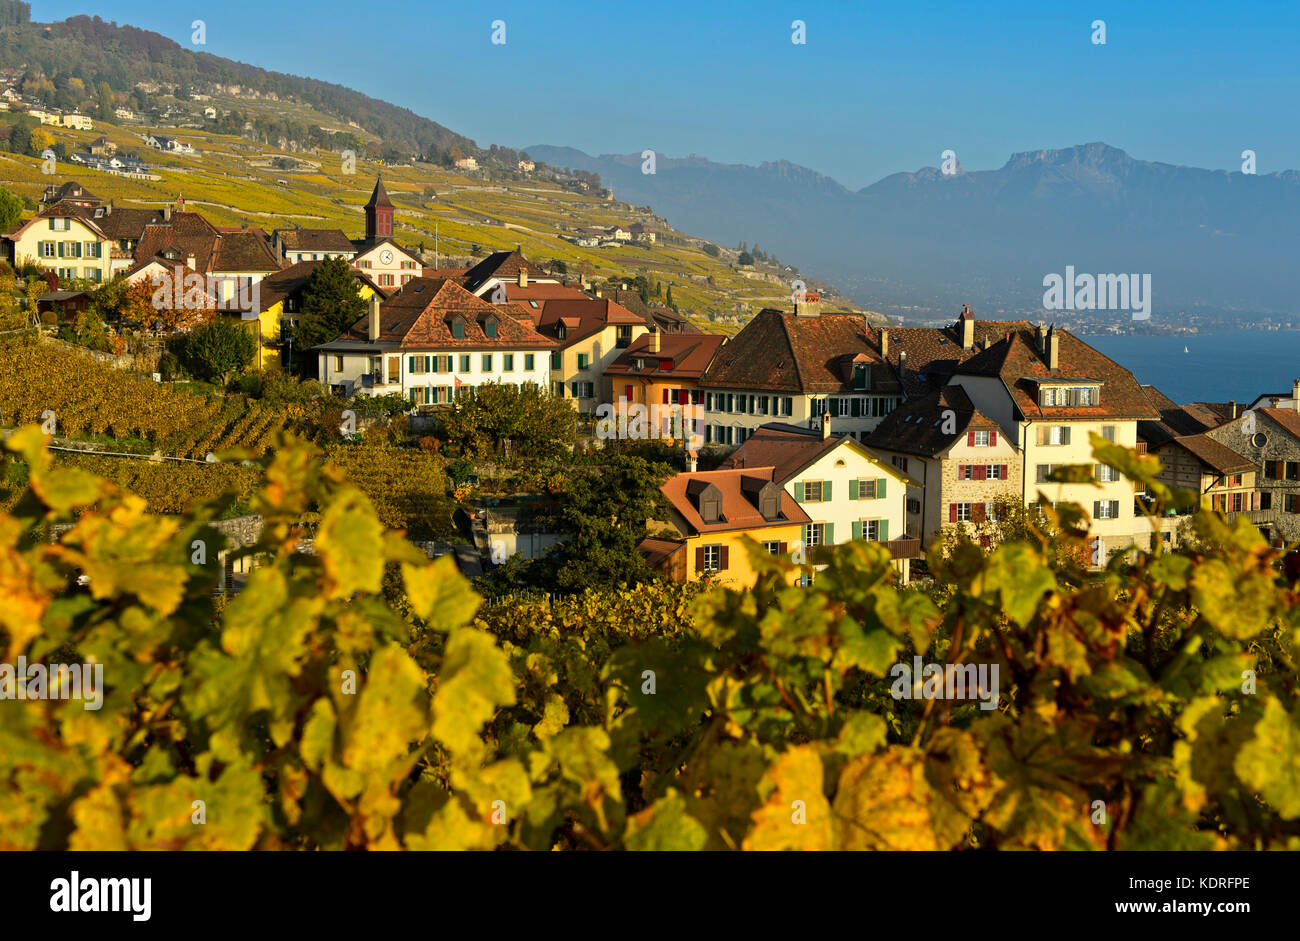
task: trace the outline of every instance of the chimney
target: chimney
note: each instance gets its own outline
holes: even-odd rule
[[[652,353],[659,353],[661,350],[661,332],[657,329],[651,329],[649,332],[648,351]]]
[[[368,337],[371,342],[375,342],[379,339],[380,331],[380,308],[381,304],[379,294],[373,294],[369,301],[369,308]]]
[[[170,203],[163,206],[163,218],[165,222],[170,222],[172,217],[172,207]]]
[[[698,455],[696,450],[692,449],[686,451],[686,473],[696,473],[698,465]]]
[[[975,319],[969,308],[969,305],[963,305],[963,309],[959,319],[961,327],[962,343],[963,350],[969,351],[974,348],[975,326]]]
[[[1054,325],[1047,333],[1048,355],[1048,368],[1056,371],[1059,367],[1059,335]]]
[[[820,294],[808,292],[805,292],[801,297],[796,300],[795,307],[795,313],[797,317],[818,317],[821,312],[821,305]]]
[[[1039,353],[1042,354],[1046,353],[1046,327],[1040,322],[1037,327],[1037,348]]]
[[[186,266],[192,270],[196,270],[196,256],[192,253],[188,253],[186,256]]]
[[[526,270],[521,265],[518,275],[518,286],[525,289],[528,285],[528,275]]]
[[[882,359],[883,358],[887,359],[889,354],[889,336],[887,328],[880,331],[880,346]]]
[[[825,440],[831,436],[831,416],[829,411],[822,415],[822,439]]]
[[[1300,378],[1293,381],[1292,403],[1293,407],[1296,411],[1300,412]]]
[[[1230,419],[1235,419],[1237,416],[1237,404],[1235,400],[1230,400],[1228,404],[1229,404],[1230,415]]]

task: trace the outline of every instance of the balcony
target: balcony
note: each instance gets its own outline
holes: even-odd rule
[[[400,387],[400,381],[392,381],[384,382],[382,375],[372,374],[362,374],[359,378],[357,384],[358,388],[372,389],[396,387]]]
[[[921,540],[917,538],[905,538],[886,541],[881,544],[890,552],[892,559],[909,559],[921,557]]]

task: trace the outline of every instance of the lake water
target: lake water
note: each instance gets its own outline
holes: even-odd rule
[[[1290,393],[1293,381],[1300,378],[1300,331],[1237,331],[1203,334],[1189,337],[1132,335],[1121,336],[1101,335],[1080,337],[1086,342],[1132,372],[1143,385],[1152,385],[1178,404],[1200,401],[1249,403],[1262,393]]]

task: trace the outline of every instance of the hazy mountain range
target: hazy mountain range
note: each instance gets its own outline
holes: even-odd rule
[[[1102,142],[1062,149],[1013,154],[1001,169],[944,174],[937,168],[894,174],[855,192],[814,171],[784,162],[747,166],[718,164],[696,156],[673,160],[657,154],[654,175],[643,173],[641,154],[592,156],[570,148],[536,145],[526,149],[535,160],[597,172],[620,200],[651,205],[676,227],[733,246],[743,239],[836,283],[862,304],[911,316],[948,315],[958,303],[969,302],[990,311],[1027,312],[1041,307],[1044,277],[1073,265],[1076,272],[1152,274],[1155,317],[1174,317],[1181,311],[1218,312],[1247,319],[1259,314],[1287,314],[1295,309],[1300,281],[1300,172],[1251,175],[1138,160]]]

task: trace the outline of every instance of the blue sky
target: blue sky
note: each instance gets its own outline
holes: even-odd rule
[[[1019,3],[713,2],[658,0],[432,2],[319,0],[303,5],[231,0],[160,4],[138,0],[33,0],[33,19],[47,21],[81,13],[157,31],[188,46],[193,18],[207,22],[206,51],[271,69],[337,82],[411,109],[487,145],[558,144],[597,154],[655,150],[673,157],[696,153],[721,162],[750,163],[787,158],[858,188],[891,173],[939,165],[941,151],[952,148],[967,170],[1000,167],[1011,153],[1103,140],[1143,160],[1240,170],[1242,149],[1255,150],[1260,174],[1300,166],[1300,56],[1300,3],[1032,2]],[[491,44],[491,22],[506,21],[506,45]],[[1106,45],[1093,45],[1091,22],[1106,22]],[[806,23],[806,45],[790,42],[795,19]]]

